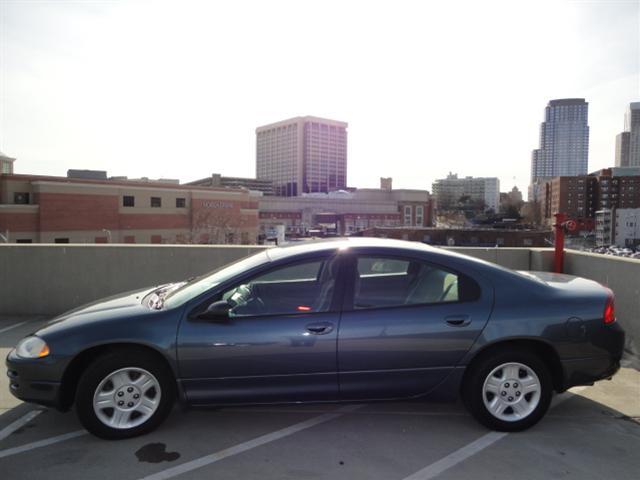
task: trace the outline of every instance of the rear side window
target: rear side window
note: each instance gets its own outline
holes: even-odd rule
[[[361,257],[358,261],[358,273],[360,277],[369,276],[392,275],[406,275],[409,267],[409,261],[388,258],[370,257]]]
[[[403,306],[408,305],[435,304],[478,300],[480,293],[480,289],[476,282],[464,275],[421,261],[373,256],[363,256],[358,258],[354,290],[354,309],[361,309]]]

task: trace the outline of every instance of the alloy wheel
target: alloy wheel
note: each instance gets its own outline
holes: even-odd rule
[[[519,421],[529,416],[536,408],[540,401],[542,389],[541,382],[533,369],[521,363],[509,362],[500,365],[493,369],[486,378],[483,385],[482,393],[484,404],[488,412],[496,418],[509,422]]]
[[[117,429],[130,429],[145,423],[156,411],[160,405],[161,395],[160,384],[154,375],[144,369],[132,367],[118,369],[106,376],[100,383],[95,391],[93,401],[93,409],[98,419],[106,426]]]

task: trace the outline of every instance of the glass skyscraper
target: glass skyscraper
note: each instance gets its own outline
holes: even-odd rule
[[[588,103],[583,99],[559,99],[550,101],[545,109],[545,119],[540,128],[540,141],[539,148],[533,151],[531,165],[531,184],[541,179],[559,176],[574,176],[587,174],[588,168],[589,129],[588,122]]]

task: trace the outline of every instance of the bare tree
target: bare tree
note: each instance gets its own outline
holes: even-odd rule
[[[242,221],[239,217],[235,215],[232,209],[219,208],[205,209],[203,208],[196,211],[192,222],[192,226],[190,234],[189,243],[201,243],[220,244],[235,243],[240,235],[240,227],[242,227]]]

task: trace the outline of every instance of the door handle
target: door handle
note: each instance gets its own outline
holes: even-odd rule
[[[333,331],[334,325],[329,322],[319,322],[317,323],[313,323],[306,325],[306,330],[310,333],[316,335],[322,335],[327,334]]]
[[[461,315],[459,316],[451,316],[445,317],[445,319],[446,323],[452,326],[459,327],[466,326],[470,324],[471,320],[468,315]]]

